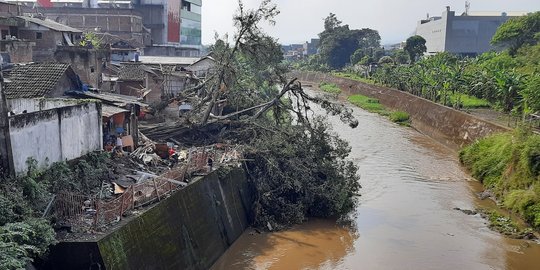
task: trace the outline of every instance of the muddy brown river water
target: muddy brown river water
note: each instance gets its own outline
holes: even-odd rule
[[[329,118],[336,132],[350,143],[352,150],[351,157],[358,164],[362,187],[360,202],[354,214],[352,226],[339,225],[333,220],[311,220],[304,224],[282,232],[257,234],[251,231],[245,232],[214,265],[212,270],[238,269],[459,269],[540,269],[540,245],[530,241],[508,239],[490,230],[483,219],[477,215],[469,216],[452,208],[471,209],[482,207],[494,207],[493,201],[479,200],[475,194],[483,188],[460,167],[456,152],[441,145],[411,128],[401,127],[378,115],[354,108],[354,113],[360,123],[357,129],[351,129],[336,117]]]

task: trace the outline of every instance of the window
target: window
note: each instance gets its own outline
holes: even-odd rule
[[[36,39],[40,40],[41,39],[43,38],[43,33],[41,32],[36,32]]]
[[[191,3],[184,0],[183,2],[182,0],[182,9],[189,11],[191,11]]]

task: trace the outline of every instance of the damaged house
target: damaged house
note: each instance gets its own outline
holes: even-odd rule
[[[117,77],[110,77],[111,86],[109,90],[111,92],[132,96],[140,98],[149,104],[158,103],[164,100],[170,99],[178,95],[182,91],[194,83],[192,74],[181,66],[170,64],[151,65],[138,62],[127,62],[120,65]]]
[[[7,125],[2,128],[9,130],[8,143],[3,145],[9,145],[8,154],[11,172],[17,174],[25,173],[28,167],[27,161],[33,158],[38,168],[44,168],[55,162],[74,159],[96,150],[102,149],[101,113],[101,104],[97,101],[66,99],[62,98],[65,92],[75,90],[80,90],[81,85],[77,76],[68,64],[54,63],[42,63],[16,66],[6,73],[6,81],[3,88],[5,98],[2,102],[3,113],[8,115]]]
[[[122,148],[127,151],[132,151],[138,147],[139,134],[138,123],[138,118],[144,114],[144,110],[148,105],[139,101],[139,99],[135,97],[104,92],[98,93],[87,91],[73,91],[68,93],[71,96],[76,98],[100,100],[102,107],[102,119],[103,141],[104,149],[108,151],[112,150],[111,147],[116,145],[116,139],[121,138],[122,144]]]
[[[51,61],[54,54],[60,47],[67,46],[77,46],[80,42],[82,37],[83,31],[61,24],[49,19],[39,17],[17,16],[22,25],[19,29],[17,37],[24,40],[36,43],[33,52],[33,60],[37,62],[47,61]]]

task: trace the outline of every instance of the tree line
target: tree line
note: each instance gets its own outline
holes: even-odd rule
[[[540,44],[540,11],[522,17],[512,18],[498,28],[491,42],[497,48],[504,48],[504,50],[488,52],[473,58],[459,56],[448,53],[440,53],[430,56],[423,56],[426,50],[424,38],[417,36],[413,36],[407,39],[404,50],[383,51],[379,44],[380,38],[376,30],[349,30],[347,25],[343,26],[333,13],[325,19],[325,30],[320,34],[321,40],[320,54],[295,64],[294,68],[322,71],[342,70],[372,79],[376,83],[401,90],[456,108],[489,106],[524,117],[540,110]],[[354,46],[347,43],[349,49],[343,50],[338,49],[344,37],[355,40],[351,36],[357,41]],[[371,63],[377,63],[379,67],[375,73],[368,73],[364,66]],[[345,61],[347,53],[350,61]]]

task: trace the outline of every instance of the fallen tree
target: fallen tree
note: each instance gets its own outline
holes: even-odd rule
[[[296,79],[286,79],[287,68],[284,64],[280,45],[271,37],[265,34],[258,25],[262,22],[274,23],[273,18],[279,13],[275,5],[269,0],[264,0],[256,10],[246,9],[241,1],[234,21],[237,29],[233,45],[227,42],[228,38],[217,39],[211,50],[216,61],[215,73],[199,85],[180,94],[176,100],[190,99],[194,108],[177,122],[164,124],[141,130],[149,139],[176,141],[186,145],[201,145],[221,142],[245,145],[245,169],[256,192],[256,202],[253,206],[253,224],[270,228],[281,228],[304,221],[309,217],[343,216],[353,209],[360,186],[358,182],[357,167],[347,158],[350,151],[348,144],[332,133],[331,128],[322,117],[312,117],[311,106],[318,104],[330,114],[337,115],[354,129],[358,124],[350,110],[341,105],[322,98],[308,95]]]

